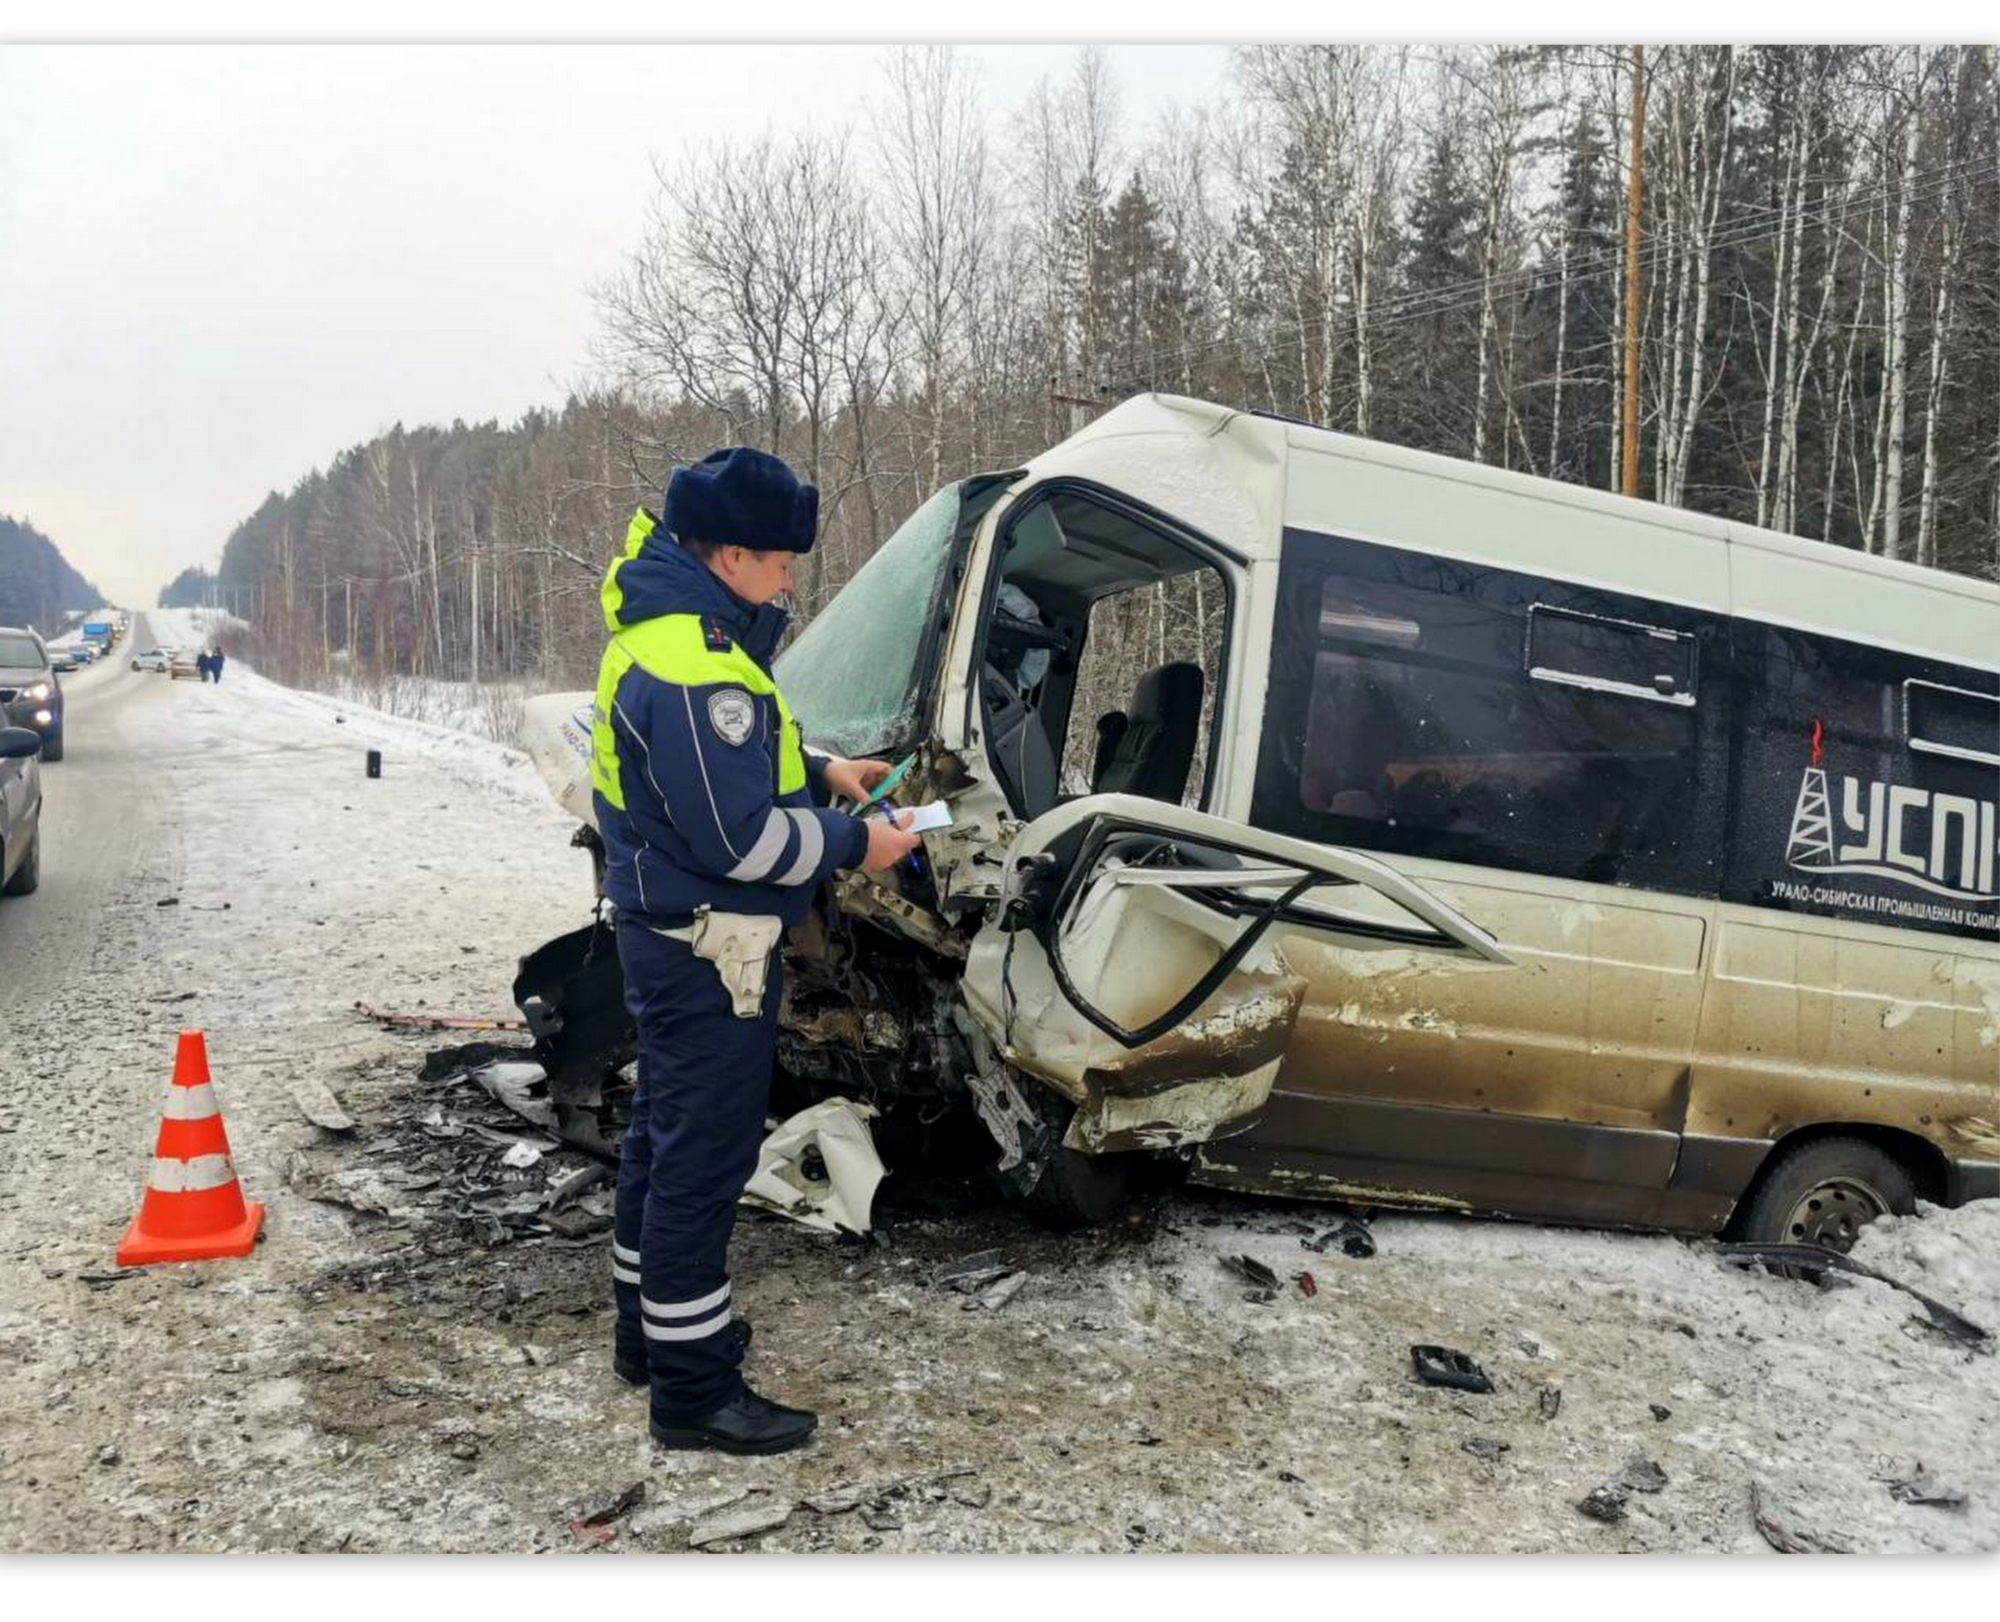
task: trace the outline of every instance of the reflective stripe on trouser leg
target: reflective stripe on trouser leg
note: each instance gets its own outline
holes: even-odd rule
[[[741,1335],[729,1333],[732,1300],[726,1257],[740,1193],[754,1169],[768,1101],[780,980],[774,964],[760,1018],[738,1019],[714,965],[695,957],[686,943],[660,936],[622,918],[618,933],[629,1007],[638,1030],[641,1109],[635,1101],[634,1138],[642,1120],[649,1154],[640,1236],[641,1326],[657,1412],[703,1414],[740,1394]],[[634,1158],[638,1145],[628,1138],[626,1159]]]
[[[651,1156],[650,1138],[647,1132],[643,1067],[628,1127],[623,1139],[615,1193],[612,1268],[615,1306],[614,1355],[624,1362],[643,1363],[647,1355],[641,1326],[640,1249]]]

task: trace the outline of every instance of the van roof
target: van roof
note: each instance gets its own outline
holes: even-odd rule
[[[1061,472],[1072,448],[1095,447],[1108,438],[1165,435],[1231,443],[1232,454],[1190,459],[1184,449],[1162,466],[1147,458],[1155,500],[1179,512],[1185,495],[1212,509],[1216,473],[1237,485],[1262,522],[1229,526],[1253,557],[1277,556],[1292,451],[1302,449],[1381,469],[1440,478],[1618,520],[1621,526],[1637,523],[1729,549],[1731,610],[1990,668],[2000,664],[2000,584],[1635,498],[1337,432],[1292,419],[1157,392],[1127,399],[1034,461],[1035,471]]]

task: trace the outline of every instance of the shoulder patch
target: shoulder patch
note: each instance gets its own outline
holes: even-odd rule
[[[720,621],[712,616],[704,616],[702,621],[705,643],[711,651],[726,652],[733,646],[733,640]]]
[[[739,746],[747,741],[755,727],[755,704],[749,693],[743,690],[731,688],[712,693],[707,700],[708,712],[712,727],[719,737],[732,746]]]

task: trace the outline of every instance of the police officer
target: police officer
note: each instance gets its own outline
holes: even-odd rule
[[[738,1198],[755,1167],[768,1101],[780,991],[779,935],[803,917],[819,884],[837,868],[889,868],[921,842],[885,816],[865,820],[825,808],[834,794],[858,800],[887,774],[888,764],[810,754],[768,667],[789,618],[774,600],[790,590],[792,560],[815,542],[818,491],[775,456],[739,446],[673,473],[659,518],[641,507],[601,588],[609,639],[594,700],[592,779],[628,1005],[639,1032],[638,1087],[620,1164],[613,1252],[617,1320],[613,1367],[632,1384],[650,1382],[650,1434],[663,1446],[774,1454],[809,1438],[817,1416],[761,1398],[739,1374],[750,1326],[733,1317],[726,1255]]]

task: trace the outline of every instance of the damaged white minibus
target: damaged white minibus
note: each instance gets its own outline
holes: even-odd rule
[[[1845,1246],[1872,1215],[2000,1191],[2000,588],[1739,525],[1196,401],[1159,395],[1131,399],[1021,469],[967,479],[934,494],[779,657],[778,676],[810,740],[845,754],[916,758],[896,798],[950,807],[917,863],[887,875],[844,874],[788,943],[780,1080],[796,1104],[844,1093],[884,1111],[878,1133],[916,1155],[972,1122],[1001,1182],[1057,1221],[1101,1218],[1146,1160],[1222,1188]],[[565,938],[525,961],[518,993],[546,1051],[559,1104],[582,1122],[626,1042],[602,928]],[[538,700],[539,756],[566,806],[588,820],[588,695]]]

